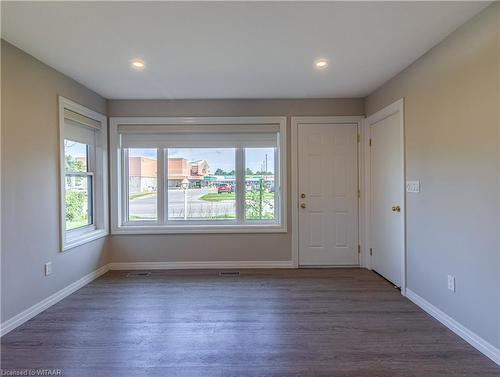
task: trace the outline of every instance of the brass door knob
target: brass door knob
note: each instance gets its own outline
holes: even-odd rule
[[[301,203],[300,206],[300,207],[304,209],[305,207],[306,209],[306,204],[305,203]]]
[[[401,209],[399,205],[398,206],[394,206],[390,209],[394,212],[399,212],[397,213],[401,212]]]

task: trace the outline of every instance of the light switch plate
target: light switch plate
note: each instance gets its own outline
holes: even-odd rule
[[[455,292],[455,277],[451,275],[448,275],[448,288],[450,291]]]
[[[406,184],[406,191],[409,193],[419,193],[420,191],[420,181],[416,180],[418,181],[407,181]]]
[[[46,264],[45,262],[45,275],[47,276],[52,274],[52,264],[51,262],[47,262]]]

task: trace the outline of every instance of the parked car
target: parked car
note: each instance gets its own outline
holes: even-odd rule
[[[230,193],[234,192],[233,186],[232,186],[228,184],[222,184],[218,186],[218,194],[225,193]]]

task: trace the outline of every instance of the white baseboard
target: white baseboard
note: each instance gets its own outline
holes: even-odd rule
[[[15,316],[0,324],[0,337],[6,334],[35,316],[63,299],[105,273],[109,270],[109,265],[105,265],[92,272],[62,289],[46,298]]]
[[[111,263],[108,265],[110,270],[145,270],[178,269],[234,269],[257,268],[295,268],[293,261],[288,261],[213,261],[191,262],[135,262]]]
[[[448,328],[466,341],[497,364],[500,365],[500,349],[498,349],[478,335],[464,326],[442,311],[418,295],[414,292],[407,288],[406,291],[406,297],[417,305]]]

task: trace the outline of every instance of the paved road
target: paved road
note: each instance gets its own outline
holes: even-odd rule
[[[235,200],[213,202],[208,202],[200,199],[200,197],[208,193],[217,193],[217,189],[187,189],[188,211],[188,218],[198,218],[230,216],[235,216]],[[139,198],[130,202],[129,209],[130,216],[136,216],[142,219],[150,219],[156,217],[156,195],[143,198]],[[169,219],[184,219],[184,191],[177,189],[168,189],[168,196]]]

